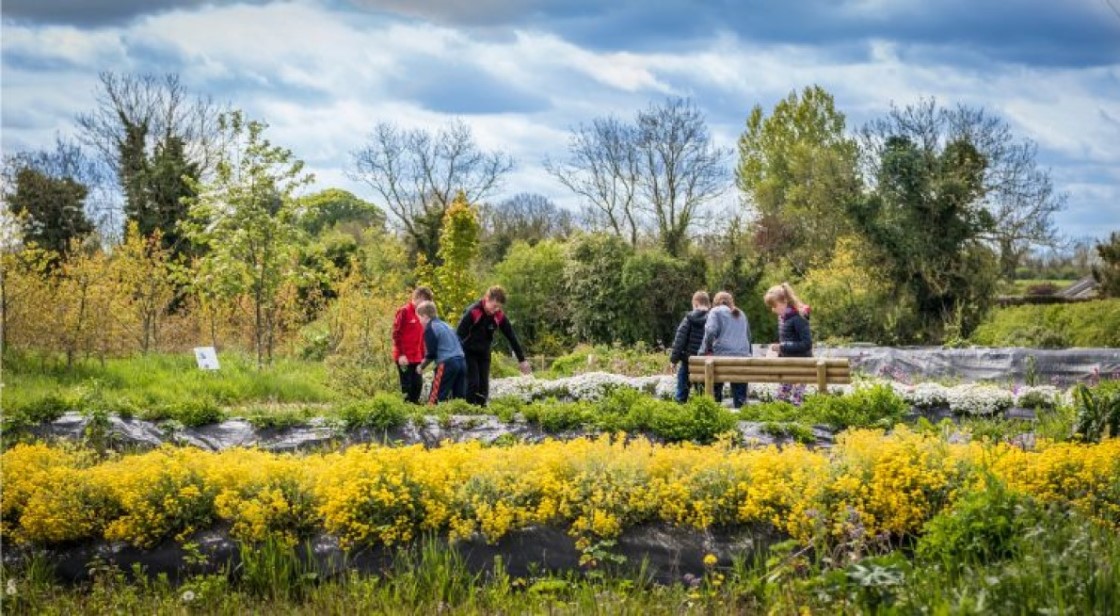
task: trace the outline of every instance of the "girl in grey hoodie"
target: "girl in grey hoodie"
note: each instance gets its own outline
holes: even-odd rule
[[[705,327],[704,337],[700,349],[700,355],[746,357],[751,356],[750,328],[746,315],[735,306],[733,296],[725,291],[716,294],[713,302],[714,307],[709,313]],[[747,400],[747,384],[733,384],[731,386],[733,408],[739,409]],[[716,383],[715,396],[717,401],[722,401],[723,383]]]

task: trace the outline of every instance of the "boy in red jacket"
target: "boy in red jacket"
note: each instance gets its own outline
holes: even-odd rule
[[[426,287],[418,287],[413,291],[410,302],[399,308],[396,314],[392,330],[392,348],[393,360],[397,364],[401,385],[401,389],[407,402],[419,404],[423,382],[423,378],[417,369],[424,360],[425,355],[424,340],[424,327],[416,312],[416,306],[425,301],[431,302],[433,298],[432,291]]]

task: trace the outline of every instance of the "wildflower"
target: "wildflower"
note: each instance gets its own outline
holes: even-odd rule
[[[6,596],[13,597],[17,595],[17,587],[16,582],[14,578],[9,578],[7,582],[6,589]]]
[[[703,561],[704,566],[710,568],[715,566],[718,562],[718,558],[713,554],[709,553],[704,556]]]
[[[181,598],[182,603],[189,603],[193,602],[196,598],[196,594],[191,590],[187,590],[182,593]]]

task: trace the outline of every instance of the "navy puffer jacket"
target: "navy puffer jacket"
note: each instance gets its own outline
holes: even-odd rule
[[[812,338],[808,319],[799,312],[791,307],[780,318],[779,328],[780,357],[812,357]]]
[[[685,361],[691,356],[698,354],[704,335],[704,330],[708,315],[708,309],[697,309],[689,312],[682,319],[677,329],[670,355],[670,362],[674,364]]]

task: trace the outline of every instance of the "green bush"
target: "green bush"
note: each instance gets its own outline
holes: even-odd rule
[[[668,354],[655,352],[640,342],[631,347],[600,345],[595,346],[579,345],[570,353],[555,359],[549,370],[549,376],[556,378],[567,377],[590,372],[608,372],[630,376],[645,376],[662,373],[668,363]]]
[[[968,492],[962,499],[927,522],[916,549],[917,558],[927,563],[938,564],[952,571],[971,565],[989,564],[1012,557],[1025,531],[1035,520],[1035,507],[1029,498],[1009,490],[996,479],[988,477],[986,489]]]
[[[371,400],[349,403],[340,408],[338,412],[339,417],[347,429],[368,428],[375,430],[387,430],[399,427],[406,424],[411,414],[410,406],[397,395],[389,394],[377,394]]]
[[[683,405],[672,402],[657,401],[648,427],[652,433],[668,441],[691,441],[703,444],[713,442],[717,436],[733,429],[737,422],[737,417],[711,398],[706,396],[695,396]]]
[[[909,409],[909,405],[887,385],[876,385],[871,387],[861,388],[846,396],[812,395],[806,397],[802,409],[805,419],[813,423],[824,424],[838,430],[853,427],[880,427],[889,428],[901,421]]]
[[[1120,298],[1085,302],[1047,305],[1025,305],[994,310],[982,324],[973,332],[970,341],[976,344],[990,346],[1034,346],[1046,348],[1075,347],[1120,347]]]

